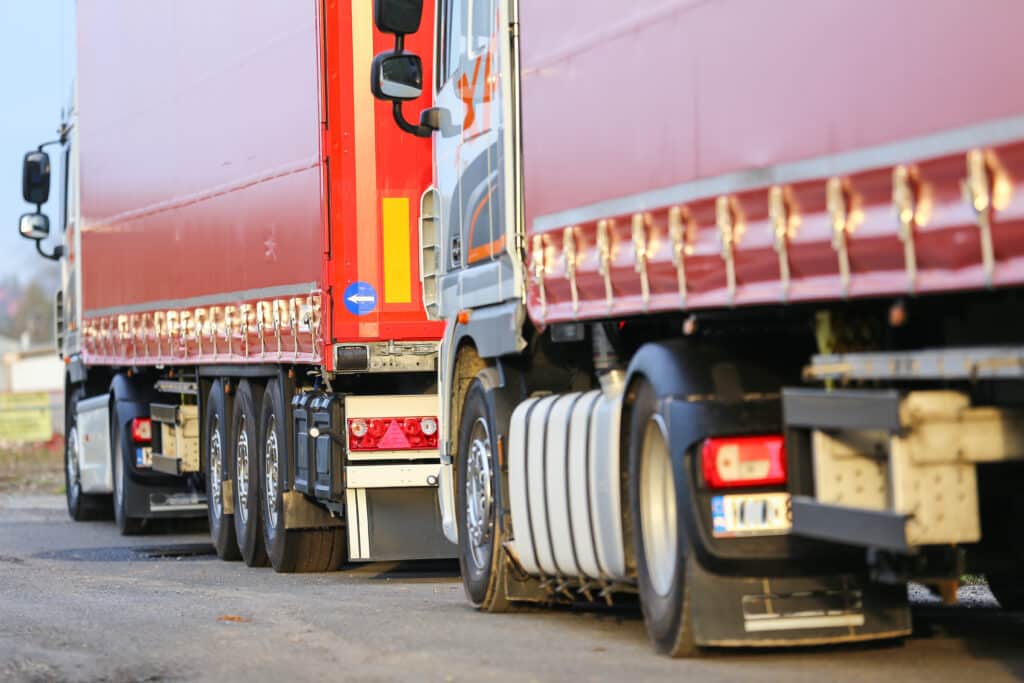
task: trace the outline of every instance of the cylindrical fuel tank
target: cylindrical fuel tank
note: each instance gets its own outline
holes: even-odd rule
[[[596,390],[590,392],[552,395],[526,400],[515,409],[511,421],[508,458],[509,494],[515,550],[523,567],[533,575],[571,578],[582,577],[610,580],[625,579],[620,490],[620,435],[621,395],[609,397]]]

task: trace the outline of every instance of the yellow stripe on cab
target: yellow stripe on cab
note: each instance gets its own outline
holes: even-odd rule
[[[410,202],[408,198],[383,198],[382,205],[383,239],[384,302],[397,304],[412,303],[411,270],[410,219]]]

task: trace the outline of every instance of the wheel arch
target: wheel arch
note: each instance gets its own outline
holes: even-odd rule
[[[116,419],[118,425],[122,427],[135,417],[150,417],[150,405],[157,396],[157,392],[152,387],[148,386],[125,373],[120,372],[113,375],[109,385],[111,419]],[[127,438],[123,432],[120,437]]]
[[[447,386],[448,391],[444,391],[448,398],[445,440],[446,454],[450,462],[454,462],[458,449],[458,436],[460,425],[462,408],[470,384],[480,371],[488,367],[490,363],[480,355],[472,337],[466,333],[453,338],[452,343],[455,350],[450,357],[450,362],[445,374],[445,381],[441,382],[442,387]]]
[[[626,376],[622,411],[620,465],[624,485],[621,490],[623,509],[629,508],[629,462],[630,426],[633,416],[633,401],[639,381],[648,382],[657,397],[658,411],[668,432],[669,448],[672,459],[680,465],[677,471],[692,479],[697,470],[693,461],[698,444],[708,437],[782,430],[780,387],[799,382],[800,366],[783,355],[772,355],[771,349],[753,349],[688,339],[677,339],[643,345],[632,358]],[[692,548],[702,566],[719,571],[730,571],[743,565],[745,549],[719,547],[704,528],[700,519],[698,493],[692,481],[680,491],[679,505],[684,511],[684,526],[691,536]],[[782,542],[757,540],[761,552],[783,554]],[[632,521],[624,511],[623,529],[633,529]],[[624,539],[628,553],[634,546],[633,539],[628,537]]]
[[[623,439],[628,439],[629,422],[637,384],[641,381],[649,383],[659,400],[659,409],[670,430],[670,437],[679,436],[678,424],[673,432],[671,404],[715,404],[741,407],[747,400],[777,395],[781,387],[789,381],[798,381],[798,369],[722,346],[677,339],[669,341],[647,343],[640,348],[630,360],[625,376],[621,432]],[[723,409],[715,420],[690,433],[684,451],[701,438],[701,430],[705,434],[714,433],[719,426],[733,424],[736,419]]]

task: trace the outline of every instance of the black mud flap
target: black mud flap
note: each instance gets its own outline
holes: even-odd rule
[[[693,612],[693,624],[697,643],[702,646],[727,647],[746,647],[800,646],[898,638],[910,636],[912,625],[906,587],[869,583],[866,578],[851,574],[816,577],[751,578],[714,575],[700,568],[698,562],[690,562],[688,576]]]

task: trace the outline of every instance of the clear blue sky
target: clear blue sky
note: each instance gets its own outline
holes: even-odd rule
[[[44,266],[31,241],[21,238],[16,230],[19,215],[32,209],[21,198],[21,160],[24,153],[44,141],[55,138],[62,108],[69,102],[75,62],[74,0],[0,0],[0,278],[14,272],[27,279]],[[59,183],[53,182],[51,200],[43,209],[50,215],[52,233],[59,231]],[[55,181],[60,171],[57,155],[50,149]]]

